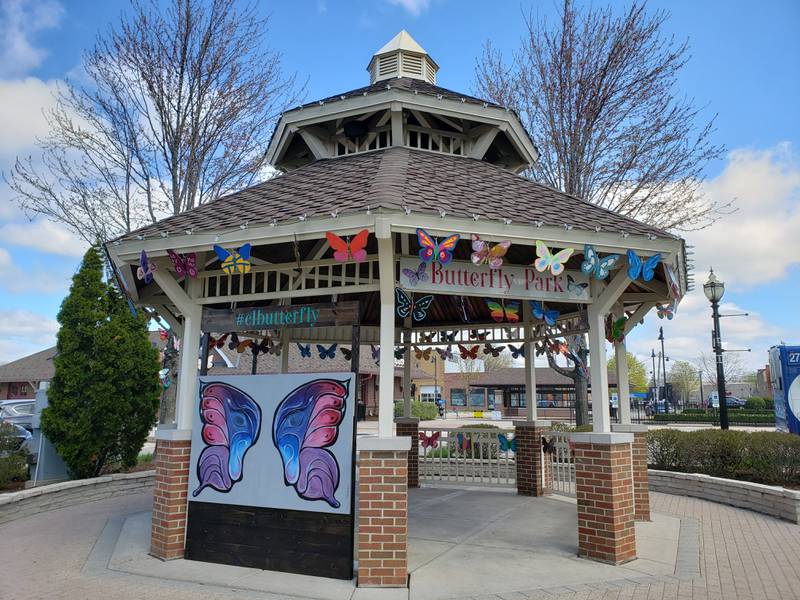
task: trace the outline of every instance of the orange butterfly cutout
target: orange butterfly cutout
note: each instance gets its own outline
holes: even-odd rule
[[[470,359],[474,360],[477,359],[480,346],[476,345],[469,349],[459,343],[458,347],[460,352],[461,359],[465,360]]]
[[[368,253],[365,249],[370,231],[363,229],[347,241],[332,232],[327,232],[326,235],[330,245],[334,251],[334,257],[337,262],[347,262],[351,259],[358,263],[364,262]]]

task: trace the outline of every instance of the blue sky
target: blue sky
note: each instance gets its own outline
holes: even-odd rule
[[[690,43],[691,59],[678,80],[679,92],[703,106],[707,117],[718,114],[714,142],[725,145],[729,153],[706,168],[706,192],[717,201],[737,198],[738,212],[705,231],[686,234],[688,242],[695,245],[698,284],[705,280],[708,266],[713,265],[728,285],[727,309],[750,311],[749,319],[725,319],[723,332],[731,348],[753,347],[753,354],[743,357],[753,369],[766,361],[765,348],[782,340],[800,344],[800,318],[796,309],[800,286],[800,96],[800,4],[793,2],[660,2],[649,2],[650,10],[668,8],[671,14],[665,32]],[[474,61],[486,39],[508,54],[516,47],[523,32],[522,13],[532,9],[543,15],[553,15],[557,2],[499,2],[492,4],[460,0],[311,0],[269,3],[271,46],[283,53],[285,69],[307,80],[308,100],[365,85],[368,81],[365,69],[371,54],[404,27],[441,65],[439,85],[466,92],[472,92]],[[128,7],[127,1],[91,2],[0,0],[0,170],[7,172],[15,156],[31,153],[35,136],[46,133],[40,111],[51,105],[51,93],[58,81],[80,73],[80,53]],[[0,183],[0,363],[52,344],[56,327],[54,318],[79,258],[81,246],[59,228],[44,222],[29,223],[11,201],[11,192]],[[639,355],[649,354],[660,324],[665,326],[668,356],[692,360],[710,345],[708,307],[700,291],[686,298],[673,322],[661,322],[652,317],[628,339],[630,347]]]

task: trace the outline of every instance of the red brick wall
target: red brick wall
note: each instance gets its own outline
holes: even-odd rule
[[[549,459],[544,466],[542,462],[541,441],[542,435],[546,435],[548,428],[539,426],[534,423],[520,422],[515,422],[515,437],[517,446],[515,455],[517,488],[518,494],[532,496],[541,496],[549,493],[549,482],[547,474],[549,470]]]
[[[634,501],[631,456],[631,445],[627,443],[600,444],[575,441],[574,448],[576,471],[576,491],[578,511],[578,536],[579,556],[616,564],[627,562],[636,558],[634,519]]]
[[[632,459],[633,479],[634,497],[635,519],[638,521],[650,521],[649,485],[648,476],[646,432],[635,432],[632,448]]]
[[[151,532],[151,545],[150,554],[165,561],[184,557],[188,481],[191,440],[170,440],[158,439],[155,460],[156,469]]]
[[[358,585],[362,587],[406,587],[408,578],[407,563],[407,476],[407,451],[369,451],[361,450],[359,454],[358,534],[357,545],[358,567]]]
[[[419,419],[413,418],[401,418],[396,419],[396,433],[397,437],[411,437],[411,447],[408,453],[408,488],[419,488]]]

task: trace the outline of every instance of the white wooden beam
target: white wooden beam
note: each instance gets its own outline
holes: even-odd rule
[[[649,302],[643,302],[632,314],[625,323],[624,330],[626,336],[632,329],[636,327],[639,323],[655,305],[655,303]]]
[[[521,305],[523,320],[523,338],[525,379],[526,401],[526,421],[531,422],[536,421],[538,408],[537,401],[537,390],[535,364],[535,345],[531,339],[531,329],[533,321],[530,304],[528,301],[523,301]]]
[[[611,308],[618,300],[631,281],[629,277],[626,269],[619,269],[608,284],[597,296],[592,304],[593,309],[603,317],[608,313]]]
[[[616,370],[619,419],[621,424],[631,424],[630,402],[629,375],[627,360],[627,353],[625,341],[623,336],[622,341],[614,343]],[[620,303],[616,303],[614,310],[614,318],[619,318],[624,315],[624,306]]]
[[[330,158],[331,154],[329,146],[326,142],[311,131],[307,129],[300,129],[298,133],[309,148],[314,156],[315,160]]]
[[[492,128],[478,136],[471,144],[471,147],[468,156],[479,160],[483,158],[492,143],[499,132],[498,128]]]
[[[380,281],[380,347],[382,358],[379,367],[379,382],[378,405],[379,414],[378,435],[383,438],[393,437],[394,403],[394,363],[393,358],[395,327],[394,288],[394,272],[395,266],[393,241],[391,231],[388,227],[380,227],[376,221],[376,234],[378,242]]]

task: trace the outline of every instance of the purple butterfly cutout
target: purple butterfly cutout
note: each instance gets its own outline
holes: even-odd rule
[[[375,346],[376,345],[372,345],[370,346],[372,359],[374,361],[376,365],[379,365],[380,361],[380,348]]]
[[[243,459],[249,448],[255,444],[259,436],[261,421],[261,409],[252,398],[234,386],[219,382],[205,384],[201,389],[200,414],[203,425],[201,435],[206,446],[199,456],[196,469],[199,486],[192,494],[195,498],[204,488],[210,487],[220,492],[228,492],[234,484],[243,478]]]
[[[305,500],[325,500],[332,508],[339,508],[341,504],[335,497],[339,482],[339,466],[334,455],[327,448],[333,445],[338,438],[339,426],[343,419],[349,382],[329,379],[317,379],[303,384],[288,394],[276,408],[273,426],[273,443],[280,453],[284,468],[284,480],[286,485],[294,487],[299,497]]]
[[[413,287],[417,284],[422,281],[423,282],[428,280],[428,276],[426,272],[427,267],[427,263],[421,261],[416,271],[411,269],[405,268],[402,269],[402,273],[407,277],[409,281],[409,285]]]

